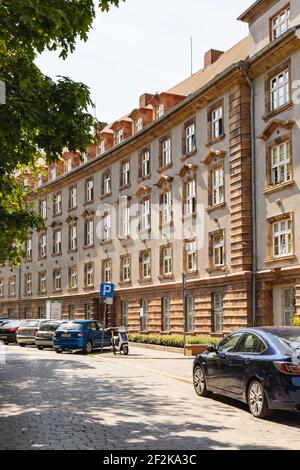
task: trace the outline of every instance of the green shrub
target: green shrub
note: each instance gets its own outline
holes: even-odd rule
[[[300,327],[300,318],[299,316],[295,316],[293,320],[293,325],[299,327]]]
[[[153,335],[155,334],[146,335],[135,333],[129,333],[128,338],[130,342],[158,345],[183,348],[184,346],[184,340],[183,335]],[[218,338],[214,338],[207,336],[186,336],[186,344],[202,344],[206,345],[219,343],[220,339]]]

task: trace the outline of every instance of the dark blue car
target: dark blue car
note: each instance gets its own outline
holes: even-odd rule
[[[86,354],[90,353],[93,349],[105,347],[106,348],[111,346],[112,342],[111,336],[105,329],[101,328],[96,321],[88,320],[75,320],[63,324],[57,329],[53,338],[53,346],[56,352],[60,353],[66,350],[80,350]]]
[[[195,391],[200,396],[205,397],[215,393],[223,395],[248,403],[251,413],[258,418],[266,418],[271,414],[271,410],[281,409],[294,410],[300,410],[300,327],[270,327],[268,328],[252,328],[235,331],[222,340],[217,347],[211,345],[206,352],[197,356],[194,361],[193,378]]]

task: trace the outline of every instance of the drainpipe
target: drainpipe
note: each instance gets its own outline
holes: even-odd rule
[[[249,62],[245,61],[240,61],[240,68],[247,83],[251,91],[250,117],[251,127],[251,155],[252,177],[252,216],[253,238],[253,255],[252,278],[252,293],[253,301],[252,316],[253,326],[256,326],[257,314],[257,302],[256,298],[257,292],[256,280],[257,266],[257,202],[256,198],[257,194],[256,187],[256,143],[255,120],[255,89],[254,84],[252,80],[249,76],[248,71],[250,66]]]

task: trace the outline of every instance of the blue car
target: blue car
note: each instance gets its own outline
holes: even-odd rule
[[[202,397],[208,397],[214,393],[224,395],[243,402],[247,403],[252,414],[258,418],[267,418],[273,410],[300,410],[300,327],[267,327],[265,328],[250,328],[234,331],[220,342],[218,346],[209,346],[206,352],[199,355],[195,358],[193,370],[193,380],[196,393]]]
[[[57,354],[67,350],[80,350],[85,354],[89,354],[93,349],[105,347],[106,348],[111,346],[112,342],[111,335],[104,329],[100,327],[96,321],[88,320],[76,320],[64,323],[58,327],[53,338],[53,346]]]

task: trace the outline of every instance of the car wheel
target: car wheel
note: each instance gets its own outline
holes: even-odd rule
[[[19,343],[20,347],[25,347],[27,345],[23,343]]]
[[[61,354],[62,352],[62,350],[60,349],[55,349],[56,353]]]
[[[39,350],[43,350],[44,349],[43,346],[37,346],[38,351]]]
[[[4,344],[7,345],[9,344],[9,341],[4,341]]]
[[[129,353],[129,349],[127,345],[124,345],[122,349],[123,351],[123,353],[124,355],[128,355]]]
[[[90,354],[92,350],[92,344],[89,340],[84,347],[82,351],[83,351],[84,354]]]
[[[202,367],[198,366],[194,369],[193,378],[193,380],[194,388],[198,396],[205,397],[211,396],[211,392],[208,391],[206,385],[206,378],[203,370]]]
[[[263,387],[261,383],[257,381],[254,381],[250,383],[248,390],[248,403],[250,411],[253,416],[257,418],[264,419],[270,416],[270,412],[267,401],[266,395]]]

